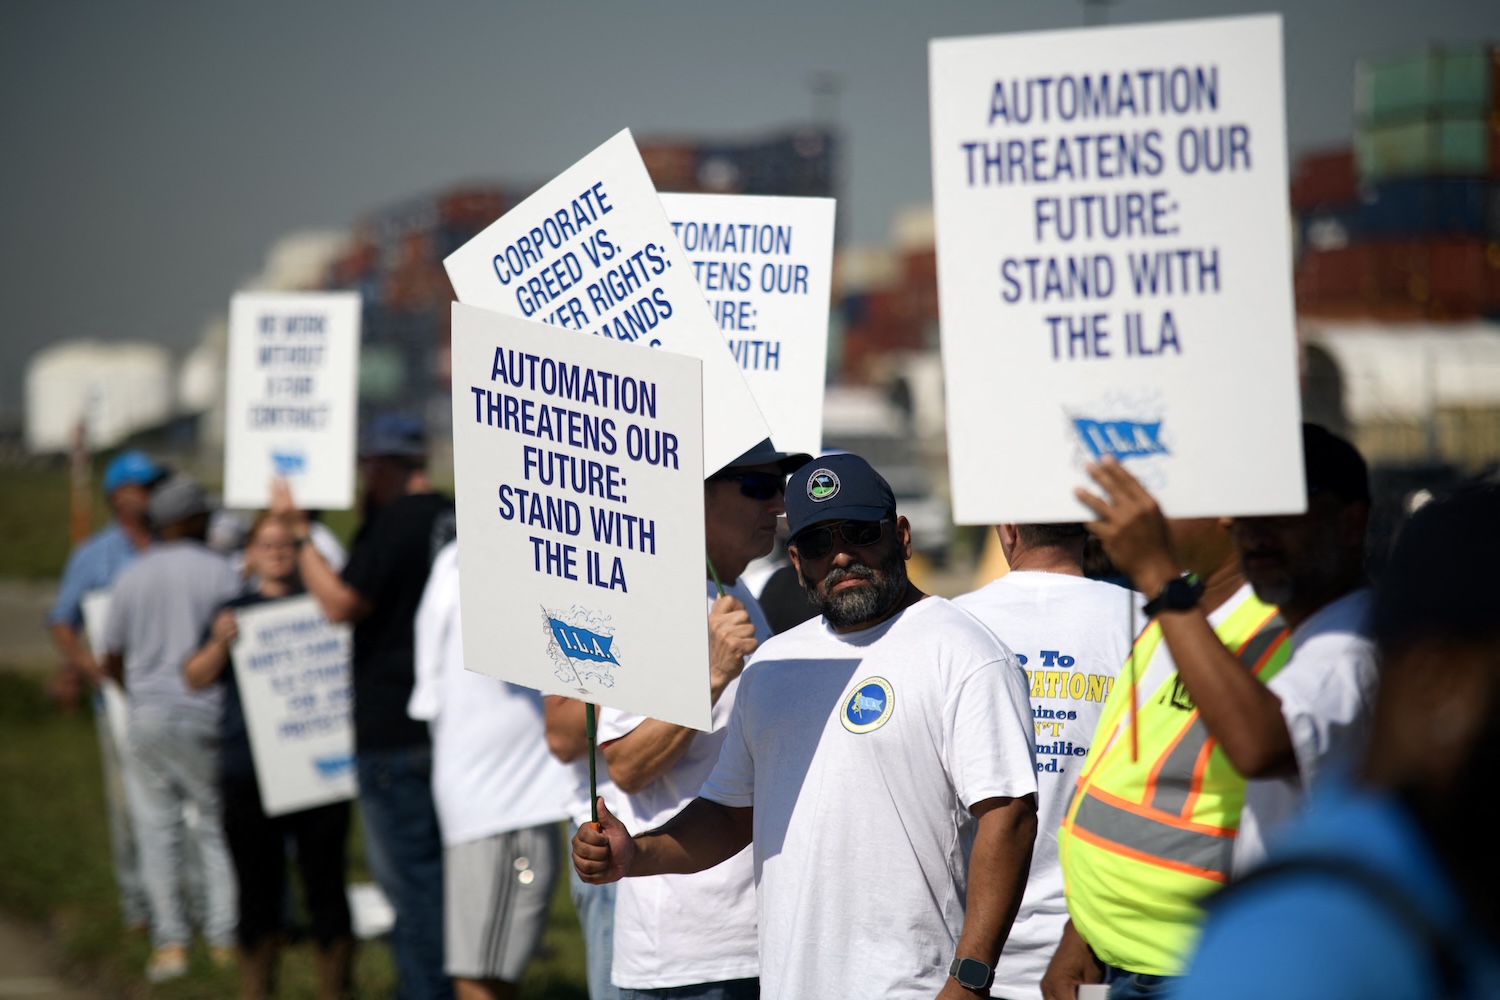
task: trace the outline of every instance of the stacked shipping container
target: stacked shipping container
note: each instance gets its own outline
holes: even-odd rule
[[[526,197],[535,188],[489,185],[455,188],[437,196],[418,199],[372,214],[357,225],[347,251],[330,266],[323,287],[360,291],[364,302],[360,397],[364,406],[401,409],[440,420],[443,408],[433,404],[432,396],[447,394],[452,290],[441,261]],[[651,175],[660,190],[820,196],[834,195],[834,140],[828,132],[801,128],[739,143],[687,143],[642,141],[640,148]]]
[[[831,197],[835,188],[835,140],[830,132],[812,128],[778,133],[755,140],[735,143],[714,143],[671,141],[643,141],[640,145],[642,156],[658,190],[693,193],[723,193]]]
[[[487,186],[453,189],[438,196],[413,200],[368,216],[356,226],[347,251],[330,266],[324,284],[326,288],[359,290],[363,299],[363,337],[361,367],[361,404],[382,409],[397,408],[416,414],[426,414],[432,393],[446,388],[450,309],[454,296],[442,264],[443,258],[473,237],[527,194],[527,190]]]
[[[1296,278],[1298,312],[1311,316],[1453,320],[1500,313],[1500,48],[1477,46],[1433,48],[1403,58],[1360,62],[1356,77],[1356,136],[1354,149],[1304,157],[1292,177],[1291,200],[1297,219],[1302,253]]]

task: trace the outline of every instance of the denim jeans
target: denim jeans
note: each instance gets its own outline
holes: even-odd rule
[[[395,924],[391,933],[391,947],[400,982],[398,995],[403,1000],[453,1000],[453,986],[444,971],[444,897],[441,835],[431,793],[431,750],[428,746],[358,751],[359,800],[369,867],[395,911]]]
[[[185,843],[190,837],[201,868],[206,909],[203,919],[203,934],[212,946],[233,946],[236,918],[236,886],[222,829],[219,784],[219,737],[217,721],[197,712],[153,712],[150,708],[133,711],[130,720],[130,747],[135,780],[130,787],[142,874],[151,908],[151,934],[154,945],[187,944],[191,938],[184,902]],[[184,808],[191,808],[197,813],[197,823],[190,829],[184,818]]]
[[[1110,1000],[1149,1000],[1166,996],[1169,990],[1178,977],[1135,973],[1105,964],[1104,969],[1104,982],[1110,985]]]
[[[570,846],[566,863],[570,877],[570,895],[579,919],[585,943],[589,1000],[619,1000],[620,993],[612,983],[612,963],[614,912],[617,884],[595,885],[582,882],[572,864]],[[578,831],[578,825],[570,823],[569,843]]]
[[[759,1000],[759,978],[747,978],[670,988],[637,990],[633,989],[620,989],[620,1000]]]

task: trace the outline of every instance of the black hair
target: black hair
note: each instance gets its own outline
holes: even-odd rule
[[[1017,529],[1019,540],[1028,547],[1051,547],[1067,545],[1083,541],[1088,533],[1082,523],[1049,523],[1047,524],[1018,524]]]
[[[1404,527],[1382,581],[1374,612],[1373,627],[1378,646],[1385,652],[1423,640],[1448,639],[1479,641],[1500,637],[1500,585],[1494,571],[1500,563],[1500,484],[1490,483],[1467,487],[1445,499],[1432,501],[1420,509]]]

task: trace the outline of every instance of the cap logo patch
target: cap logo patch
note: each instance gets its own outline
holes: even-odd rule
[[[811,473],[807,485],[807,495],[809,499],[816,503],[827,501],[836,496],[840,489],[840,481],[837,475],[828,469],[818,469]]]

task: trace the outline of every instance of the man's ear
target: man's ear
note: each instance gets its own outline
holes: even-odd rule
[[[1011,523],[995,525],[995,531],[1008,565],[1012,560],[1012,556],[1017,545],[1019,537],[1018,525]]]
[[[796,572],[800,581],[801,577],[800,557],[795,543],[789,542],[787,548],[788,555],[792,566]]]
[[[904,516],[897,516],[896,521],[896,528],[897,536],[903,555],[903,560],[910,560],[912,556],[911,535],[911,529],[908,519]]]

